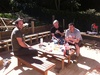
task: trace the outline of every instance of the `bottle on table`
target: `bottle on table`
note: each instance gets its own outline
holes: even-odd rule
[[[43,38],[40,38],[40,42],[39,47],[41,48],[43,44]]]
[[[43,44],[43,38],[40,38],[40,44]]]
[[[69,53],[70,47],[68,43],[65,43],[64,47],[65,45],[64,55],[69,55]]]

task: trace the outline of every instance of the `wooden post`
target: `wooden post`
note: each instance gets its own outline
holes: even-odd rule
[[[52,15],[52,23],[55,19],[55,15]]]
[[[1,33],[3,32],[0,32],[0,41],[1,39]]]
[[[0,66],[4,65],[3,64],[3,59],[4,58],[0,57]]]
[[[34,21],[31,21],[32,33],[34,33],[34,29],[35,29],[34,25]]]
[[[65,29],[65,19],[63,19],[63,29]]]

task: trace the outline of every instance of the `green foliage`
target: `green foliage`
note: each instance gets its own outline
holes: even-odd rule
[[[94,23],[96,23],[100,28],[100,20],[99,22],[100,18],[100,14],[98,11],[97,13],[95,9],[90,9],[86,11],[76,12],[62,11],[57,11],[53,10],[43,9],[43,12],[47,14],[50,14],[55,15],[55,19],[58,19],[59,20],[61,25],[62,25],[62,19],[65,19],[65,27],[64,25],[65,29],[69,26],[66,26],[69,24],[67,23],[74,22],[76,27],[80,29],[82,31],[86,31],[91,29],[91,24]]]
[[[0,17],[7,18],[15,18],[17,16],[10,14],[12,13],[0,13]]]
[[[0,13],[0,17],[11,18],[23,17],[27,17],[28,16],[24,14],[27,14],[32,17],[35,17],[36,18],[35,25],[37,26],[42,25],[46,25],[48,23],[52,23],[52,15],[55,15],[55,19],[57,19],[61,22],[59,23],[62,24],[62,19],[65,19],[66,23],[65,22],[66,26],[65,27],[67,28],[68,23],[73,22],[75,23],[76,27],[80,29],[81,31],[85,31],[90,29],[90,27],[93,22],[97,23],[98,26],[100,23],[100,14],[98,11],[97,13],[95,9],[89,9],[85,11],[81,11],[79,12],[77,11],[81,5],[81,4],[78,2],[82,0],[4,0],[6,1],[1,0],[0,2],[0,6],[2,9],[6,9],[3,11],[9,12],[7,13]],[[10,13],[11,12],[15,13],[18,12],[18,15],[17,16]],[[38,16],[38,20],[37,18]],[[46,22],[43,22],[44,21]],[[47,22],[48,21],[50,22]]]
[[[93,14],[97,11],[94,9],[90,9],[85,12],[88,14]]]
[[[81,12],[82,13],[78,12],[72,12],[74,13],[69,12],[71,13],[67,13],[67,15],[65,19],[66,21],[66,26],[65,27],[67,28],[68,23],[73,22],[75,23],[75,27],[79,28],[81,32],[82,31],[86,31],[91,30],[91,24],[94,23],[96,23],[100,28],[100,20],[99,22],[100,19],[100,13],[98,13],[99,15],[97,15],[93,13]]]

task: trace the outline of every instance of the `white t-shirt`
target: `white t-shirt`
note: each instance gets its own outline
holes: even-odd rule
[[[68,28],[65,32],[65,37],[73,37],[73,38],[82,40],[82,35],[81,37],[80,30],[76,28],[75,27],[74,32],[70,32],[70,30]]]

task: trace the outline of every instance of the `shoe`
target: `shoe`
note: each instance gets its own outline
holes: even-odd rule
[[[73,59],[73,63],[78,63],[79,56],[76,56],[74,61]]]
[[[81,53],[80,55],[79,53],[79,57],[82,57]]]
[[[74,61],[72,62],[76,64],[78,61],[76,60],[72,60]]]
[[[10,65],[11,61],[12,60],[6,59],[3,60],[3,65],[4,67],[8,67]]]

